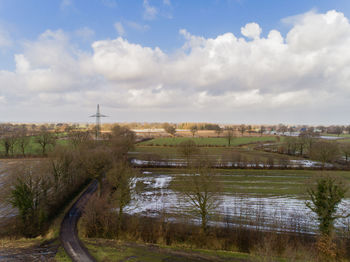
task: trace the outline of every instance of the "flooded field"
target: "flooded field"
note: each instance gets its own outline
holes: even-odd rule
[[[293,176],[289,174],[259,176],[239,174],[234,175],[226,173],[217,175],[217,179],[224,184],[224,191],[219,197],[220,203],[210,217],[210,223],[213,225],[224,226],[234,226],[257,227],[263,230],[271,230],[310,233],[314,232],[317,228],[317,222],[315,217],[305,205],[305,195],[303,190],[297,190],[304,185],[307,176],[300,174]],[[194,223],[199,223],[199,219],[194,215],[190,215],[191,206],[189,201],[176,189],[176,182],[180,176],[187,175],[180,173],[170,173],[159,171],[145,171],[142,177],[134,179],[133,184],[133,199],[126,209],[126,212],[130,214],[139,214],[147,216],[161,216],[166,214],[168,220],[174,221],[185,217]],[[337,224],[338,228],[344,228],[349,227],[350,219],[342,219]],[[349,210],[350,204],[350,199],[348,198],[342,202],[340,208]]]
[[[180,159],[159,160],[161,161],[148,160],[132,159],[131,162],[134,166],[138,167],[145,166],[145,167],[149,166],[149,167],[153,166],[153,167],[157,166],[162,167],[183,167],[187,165],[184,159],[178,158]],[[293,168],[322,168],[322,163],[316,161],[308,160],[301,160],[299,159],[295,160],[291,159],[282,167]],[[259,167],[259,168],[270,167],[269,165],[260,163],[254,163],[232,162],[225,162],[221,161],[220,163],[214,163],[214,167],[220,167],[229,168],[236,167],[234,168],[241,167],[246,167],[250,168]],[[278,164],[273,164],[273,168],[277,168],[282,166]],[[324,166],[329,168],[334,165],[327,163]]]
[[[7,190],[9,186],[8,184],[9,182],[9,168],[16,165],[21,161],[19,160],[0,160],[0,224],[5,218],[9,218],[14,216],[17,214],[17,210],[12,208],[7,201]]]

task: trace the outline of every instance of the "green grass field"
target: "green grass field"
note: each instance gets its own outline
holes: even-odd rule
[[[145,146],[175,146],[186,140],[192,140],[199,146],[228,146],[228,141],[225,137],[215,138],[206,138],[196,137],[192,138],[182,137],[175,137],[173,138],[157,138],[139,143],[138,145]],[[277,137],[269,136],[263,136],[261,137],[255,136],[253,137],[236,137],[231,140],[231,146],[235,146],[247,144],[252,143],[272,141],[275,142]]]

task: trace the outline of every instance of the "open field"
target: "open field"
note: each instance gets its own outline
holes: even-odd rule
[[[194,141],[198,146],[228,146],[228,141],[226,138],[222,137],[211,138],[199,137],[190,138],[184,137],[176,137],[172,138],[157,138],[139,143],[138,145],[145,146],[175,146],[179,144],[184,141],[186,141],[190,139]],[[250,137],[236,137],[231,140],[231,146],[235,146],[259,142],[265,142],[270,141],[275,142],[277,137],[271,136],[261,136],[263,137],[255,136]]]

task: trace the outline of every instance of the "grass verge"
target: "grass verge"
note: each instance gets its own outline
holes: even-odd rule
[[[133,261],[156,262],[170,261],[174,262],[181,261],[185,262],[212,261],[253,261],[253,257],[248,254],[235,252],[198,249],[193,249],[182,247],[176,247],[162,246],[151,244],[146,244],[130,243],[116,240],[98,239],[85,239],[83,241],[91,254],[95,257],[97,261]]]

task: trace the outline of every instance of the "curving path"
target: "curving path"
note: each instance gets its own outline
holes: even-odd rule
[[[94,180],[66,214],[62,222],[60,230],[60,239],[63,246],[66,252],[73,261],[78,262],[96,262],[96,260],[91,256],[86,248],[83,244],[78,237],[77,227],[77,223],[81,216],[84,208],[90,197],[93,195],[97,188],[98,184],[97,180]]]

